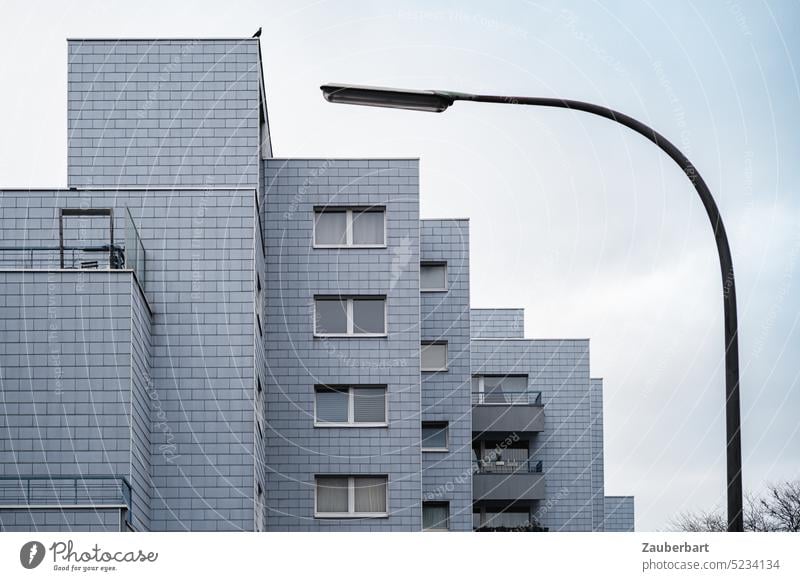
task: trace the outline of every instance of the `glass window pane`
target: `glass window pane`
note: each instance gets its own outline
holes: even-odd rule
[[[422,423],[422,449],[445,449],[447,446],[447,423],[437,422],[439,423]]]
[[[344,513],[348,512],[348,478],[336,477],[319,477],[316,479],[317,491],[317,512],[322,513]]]
[[[510,401],[507,397],[506,392],[505,378],[501,376],[484,376],[484,403],[510,403]]]
[[[348,422],[348,394],[347,390],[340,390],[329,388],[324,388],[316,390],[316,419],[320,422]]]
[[[518,393],[526,391],[527,387],[528,380],[527,376],[510,376],[505,378],[503,382],[505,391],[515,392]]]
[[[423,344],[421,347],[421,369],[425,371],[438,371],[447,369],[447,345],[443,343],[437,344]]]
[[[315,212],[315,244],[320,245],[346,245],[346,227],[347,215],[345,211],[324,210]]]
[[[352,388],[354,411],[354,422],[365,422],[382,423],[386,421],[385,414],[385,408],[386,392],[385,388]]]
[[[420,284],[421,290],[442,290],[447,288],[446,279],[446,267],[444,264],[434,265],[428,265],[422,264],[420,270]]]
[[[423,503],[423,529],[428,530],[434,530],[438,529],[443,530],[449,529],[449,507],[448,503]]]
[[[385,299],[353,299],[353,332],[356,334],[381,334],[385,333]]]
[[[386,500],[386,491],[387,479],[384,477],[355,477],[355,512],[360,513],[387,513]]]
[[[318,299],[315,301],[316,311],[316,332],[320,334],[343,334],[347,332],[346,301],[339,299]]]
[[[384,233],[384,211],[368,210],[370,211],[353,211],[353,244],[358,245],[381,245],[385,244]]]

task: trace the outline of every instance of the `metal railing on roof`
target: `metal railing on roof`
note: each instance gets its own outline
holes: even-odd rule
[[[0,269],[17,269],[21,270],[32,269],[79,269],[112,270],[125,268],[125,248],[117,245],[111,246],[106,244],[93,246],[63,246],[63,268],[62,264],[62,248],[58,246],[26,246],[0,247]]]

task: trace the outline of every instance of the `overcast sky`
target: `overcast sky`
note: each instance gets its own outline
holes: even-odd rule
[[[525,2],[229,2],[4,2],[0,29],[0,186],[64,186],[66,182],[66,37],[248,36],[263,25],[262,45],[273,146],[277,157],[421,157],[422,217],[471,217],[472,306],[526,307],[526,334],[534,338],[591,337],[592,374],[605,379],[606,494],[635,494],[638,530],[660,529],[678,512],[724,505],[723,338],[720,274],[711,229],[692,187],[676,167],[648,141],[608,121],[566,111],[461,103],[442,115],[327,105],[317,87],[329,81],[583,99],[616,108],[653,125],[683,150],[701,171],[718,201],[732,242],[739,296],[745,489],[757,490],[766,482],[800,477],[800,334],[798,330],[800,234],[800,87],[796,70],[800,49],[800,5],[796,2],[678,1]]]

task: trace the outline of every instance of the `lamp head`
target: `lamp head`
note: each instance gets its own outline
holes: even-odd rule
[[[411,90],[380,87],[334,84],[327,84],[320,87],[325,99],[332,103],[336,103],[431,112],[443,112],[457,99],[459,94],[428,90]]]

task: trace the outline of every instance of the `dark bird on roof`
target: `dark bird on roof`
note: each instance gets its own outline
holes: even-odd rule
[[[260,28],[253,34],[252,38],[260,38],[262,30],[262,27],[258,27]]]

